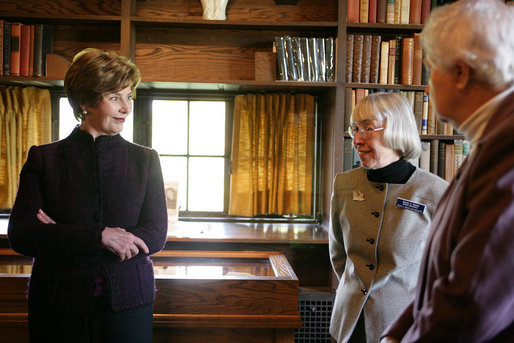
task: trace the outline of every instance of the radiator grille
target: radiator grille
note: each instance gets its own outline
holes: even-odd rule
[[[299,312],[303,322],[303,328],[295,329],[295,342],[298,343],[308,342],[325,343],[323,342],[331,343],[332,341],[329,331],[330,321],[334,298],[335,295],[327,292],[311,293],[301,293],[300,291],[298,304]]]

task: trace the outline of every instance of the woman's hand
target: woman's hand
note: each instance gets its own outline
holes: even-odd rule
[[[136,236],[119,227],[112,228],[107,226],[102,232],[102,238],[101,243],[109,250],[115,254],[120,257],[121,261],[129,259],[137,255],[141,249],[148,254],[149,250],[147,246],[143,240]]]
[[[37,219],[43,224],[56,224],[56,222],[40,209],[39,209],[37,214],[36,215]]]

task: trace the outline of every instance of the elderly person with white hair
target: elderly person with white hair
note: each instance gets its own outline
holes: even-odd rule
[[[514,101],[514,7],[497,0],[462,0],[439,8],[433,11],[421,35],[430,75],[428,91],[440,119],[454,124],[472,144],[471,152],[442,198],[434,216],[422,261],[416,296],[400,316],[384,333],[383,342],[496,342],[514,342]]]
[[[406,98],[398,93],[373,93],[359,102],[352,113],[349,131],[364,167],[338,174],[335,178],[331,206],[331,223],[329,235],[329,247],[332,266],[339,280],[330,326],[331,336],[339,342],[378,342],[382,332],[412,299],[417,282],[420,259],[434,211],[447,186],[447,182],[433,174],[413,166],[408,160],[418,157],[421,150],[421,143],[411,107]]]

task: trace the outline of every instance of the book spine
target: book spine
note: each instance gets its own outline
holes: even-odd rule
[[[424,102],[423,97],[424,93],[420,91],[416,91],[415,93],[414,106],[413,112],[414,112],[415,119],[418,130],[418,133],[421,134],[422,130],[423,107]]]
[[[354,48],[353,65],[352,82],[357,83],[361,83],[362,64],[363,52],[364,36],[360,34],[356,34],[354,40]]]
[[[410,0],[400,0],[400,12],[401,10],[400,17],[400,24],[409,24],[410,16]]]
[[[388,76],[389,54],[389,41],[382,41],[381,44],[380,66],[380,70],[379,83],[382,84],[387,84],[388,82]]]
[[[287,81],[288,79],[287,64],[287,60],[285,50],[285,46],[284,37],[276,37],[275,40],[275,46],[277,53],[277,65],[279,66],[278,71],[279,80]]]
[[[288,76],[288,80],[291,81],[296,81],[298,80],[298,76],[296,68],[294,56],[291,36],[286,36],[284,37],[285,49],[286,63]]]
[[[390,84],[395,84],[396,63],[395,64],[397,47],[396,45],[397,41],[393,39],[389,41],[388,66],[388,76],[387,83]]]
[[[361,82],[364,83],[369,83],[370,81],[371,59],[372,39],[372,35],[364,35],[363,38],[363,52],[361,72]]]
[[[414,47],[414,38],[407,37],[402,39],[402,48],[401,71],[401,83],[405,85],[412,85],[413,81],[413,63],[414,53],[413,55]]]
[[[42,76],[43,66],[43,54],[42,50],[43,42],[43,24],[34,24],[34,51],[33,76]]]
[[[360,23],[368,23],[369,15],[369,0],[360,0],[360,6],[359,11],[360,15],[359,20]]]
[[[325,38],[325,52],[326,74],[326,81],[329,82],[334,82],[335,80],[335,58],[334,39],[331,37],[327,38]]]
[[[354,35],[349,33],[346,37],[346,73],[345,78],[347,83],[353,82],[352,81],[353,77],[352,75],[353,71],[353,67],[354,45]]]
[[[421,40],[420,33],[414,33],[413,38],[413,74],[412,85],[421,85],[422,83],[423,58],[423,52]]]
[[[395,22],[395,0],[386,0],[386,23],[390,24],[394,24]]]
[[[386,15],[387,9],[386,11],[387,5],[387,0],[377,0],[377,23],[386,23]]]
[[[410,12],[409,23],[412,24],[421,24],[422,1],[423,0],[410,0]]]
[[[35,26],[33,25],[29,25],[30,29],[30,36],[29,43],[30,47],[29,60],[29,70],[28,72],[29,76],[33,76],[34,74],[33,66],[34,64],[34,36]]]
[[[425,24],[427,20],[431,10],[431,0],[422,0],[421,9],[421,16],[420,21],[421,24]]]
[[[298,81],[305,81],[304,70],[304,66],[303,64],[304,62],[302,54],[300,37],[293,37],[291,38],[292,42],[292,46],[294,61],[294,63],[296,70],[298,78]]]
[[[10,75],[10,67],[11,61],[10,63],[11,47],[11,23],[7,21],[4,21],[4,30],[3,28],[4,33],[3,37],[4,41],[3,48],[4,48],[3,53],[3,75],[8,76]]]
[[[308,38],[304,37],[300,37],[300,45],[303,62],[303,74],[306,81],[313,81],[313,77],[311,71],[310,46],[309,48]]]
[[[32,48],[30,44],[30,25],[21,24],[20,47],[20,76],[30,76],[29,72],[30,52]]]
[[[430,97],[428,99],[428,115],[427,134],[431,135],[436,134],[437,134],[437,117],[435,112],[434,114],[434,107]]]
[[[323,38],[317,38],[318,55],[319,69],[318,80],[321,82],[326,82],[326,62],[325,58],[326,52],[325,39]]]
[[[449,144],[448,142],[445,146],[445,164],[444,168],[445,178],[446,181],[451,182],[455,174],[455,159],[454,148],[454,144]]]
[[[347,3],[347,22],[350,23],[357,23],[359,22],[360,12],[359,6],[360,4],[360,0],[348,0]]]
[[[371,54],[370,73],[370,77],[369,82],[371,83],[375,83],[375,84],[379,82],[380,62],[381,40],[381,36],[379,35],[373,35],[372,37]]]
[[[400,24],[401,14],[401,0],[394,0],[394,24]]]
[[[11,65],[10,76],[20,76],[20,54],[21,32],[21,23],[13,22],[11,25],[11,55],[10,57],[11,61]]]
[[[311,69],[312,81],[318,82],[319,80],[320,67],[319,66],[319,55],[318,42],[317,38],[308,38],[309,49],[310,55],[309,57],[311,61]]]
[[[424,93],[423,98],[423,105],[422,120],[421,133],[422,135],[426,135],[428,132],[428,121],[429,101],[429,97],[427,93]]]
[[[377,23],[377,1],[379,0],[369,0],[369,15],[368,22],[371,23]]]

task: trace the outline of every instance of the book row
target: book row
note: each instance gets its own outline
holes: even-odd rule
[[[438,2],[434,0],[348,0],[347,5],[347,19],[348,23],[376,23],[399,24],[425,24],[432,7],[437,6]]]
[[[408,161],[413,165],[437,175],[449,182],[453,179],[464,160],[468,156],[470,149],[470,145],[467,140],[439,140],[421,141],[421,153],[419,158]],[[344,171],[362,166],[360,159],[351,139],[344,139]]]
[[[346,127],[350,126],[350,116],[356,104],[363,98],[369,94],[376,92],[397,92],[403,94],[411,105],[413,111],[419,134],[422,135],[453,135],[458,134],[451,124],[442,122],[438,119],[428,94],[422,91],[387,90],[383,89],[371,89],[359,88],[355,89],[349,88],[345,88],[345,125]]]
[[[4,20],[0,20],[0,75],[9,76],[46,76],[46,70],[45,55],[52,52],[53,44],[53,29],[49,26],[42,24],[25,24],[18,22],[11,22]]]
[[[394,84],[413,85],[423,85],[428,83],[428,74],[423,64],[423,52],[419,32],[409,36],[396,36],[390,37],[377,35],[361,34],[348,34],[346,38],[346,82],[353,83]]]
[[[335,39],[331,37],[327,38],[314,38],[282,36],[275,37],[274,46],[277,58],[277,79],[285,81],[301,81],[324,82],[335,82]]]

